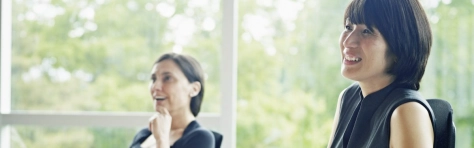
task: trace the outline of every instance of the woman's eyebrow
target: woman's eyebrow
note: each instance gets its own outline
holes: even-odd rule
[[[172,73],[167,71],[165,71],[160,74],[162,75],[172,75]]]
[[[158,75],[163,76],[174,76],[174,74],[173,73],[168,71],[163,71],[165,72],[162,72]]]
[[[158,74],[159,75],[172,75],[172,73],[167,71],[165,71],[163,72]],[[151,76],[152,78],[157,76],[157,75],[156,73],[152,73]]]

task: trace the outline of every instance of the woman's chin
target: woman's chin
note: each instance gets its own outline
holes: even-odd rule
[[[342,76],[346,78],[351,80],[356,81],[358,80],[356,75],[353,73],[346,71],[342,70],[344,71],[341,71]]]
[[[155,113],[156,112],[158,112],[158,109],[163,108],[167,109],[168,111],[168,107],[167,107],[163,105],[158,105],[154,106]]]

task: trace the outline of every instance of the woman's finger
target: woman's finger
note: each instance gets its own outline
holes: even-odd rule
[[[166,115],[170,115],[168,110],[165,108],[163,108],[163,113]]]
[[[151,131],[153,131],[152,124],[151,120],[148,124],[150,132]]]
[[[156,113],[149,118],[149,122],[151,122],[159,115]]]

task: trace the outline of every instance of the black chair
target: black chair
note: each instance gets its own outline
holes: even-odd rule
[[[451,106],[447,101],[439,99],[427,99],[427,101],[430,105],[434,113],[435,119],[436,119],[435,124],[435,148],[454,148],[455,146],[455,134],[456,130],[455,125],[453,121],[453,110]]]
[[[212,131],[213,134],[215,139],[215,148],[220,148],[221,146],[222,141],[223,139],[223,135],[215,131]]]

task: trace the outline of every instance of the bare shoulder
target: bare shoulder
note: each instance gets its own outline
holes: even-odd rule
[[[402,147],[406,148],[413,147],[433,147],[434,135],[432,123],[430,118],[429,113],[424,106],[417,102],[409,102],[401,105],[396,108],[392,114],[391,118],[390,133],[390,143],[391,147]]]
[[[407,102],[397,107],[394,111],[392,115],[392,121],[395,117],[395,119],[412,119],[412,117],[417,117],[428,116],[428,119],[431,119],[429,118],[429,114],[428,112],[424,106],[417,102]]]

